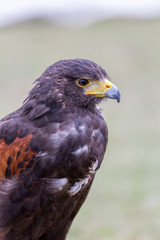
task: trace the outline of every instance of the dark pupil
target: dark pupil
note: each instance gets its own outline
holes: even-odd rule
[[[81,86],[86,86],[88,84],[88,80],[82,79],[81,80],[80,78],[79,83]]]

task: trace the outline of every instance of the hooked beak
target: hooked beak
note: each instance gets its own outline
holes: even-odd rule
[[[120,100],[120,93],[117,87],[108,80],[105,80],[105,86],[106,88],[105,97],[113,99],[116,99],[119,104]]]
[[[87,93],[85,94],[94,95],[96,97],[105,97],[113,99],[116,99],[118,103],[119,101],[120,103],[120,93],[117,87],[113,84],[107,79],[103,79],[102,81],[94,80],[91,81],[90,85],[86,88],[85,92]]]

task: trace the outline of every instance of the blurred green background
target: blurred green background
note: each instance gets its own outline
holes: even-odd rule
[[[96,176],[93,186],[87,200],[81,209],[72,226],[68,239],[73,240],[143,240],[160,240],[160,234],[160,145],[160,31],[160,19],[150,20],[118,20],[100,22],[84,28],[65,28],[56,26],[44,21],[32,21],[0,29],[0,118],[20,107],[28,92],[32,87],[32,82],[41,75],[45,68],[58,60],[68,58],[85,58],[93,60],[107,70],[113,83],[118,87],[121,93],[121,101],[119,105],[113,100],[106,101],[101,105],[109,130],[109,141],[106,155],[102,165]]]

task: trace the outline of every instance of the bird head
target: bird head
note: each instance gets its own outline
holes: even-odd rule
[[[102,101],[102,99],[107,98],[116,99],[118,103],[120,100],[120,93],[116,86],[111,83],[107,74],[105,70],[103,69],[97,64],[92,61],[84,59],[69,59],[67,60],[61,60],[50,66],[46,70],[37,81],[36,85],[30,93],[30,97],[39,99],[39,101],[45,101],[46,105],[54,103],[61,103],[64,108],[68,105],[78,106],[80,107],[87,108],[92,107]]]

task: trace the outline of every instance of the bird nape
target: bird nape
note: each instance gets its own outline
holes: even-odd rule
[[[98,65],[92,61],[83,59],[72,59],[68,60],[62,60],[50,66],[36,81],[34,86],[21,108],[7,116],[0,121],[0,240],[65,240],[68,231],[73,220],[87,196],[96,172],[99,168],[103,159],[106,148],[108,137],[107,127],[102,115],[97,105],[105,98],[113,98],[120,102],[120,94],[118,90],[108,79],[107,73]]]

